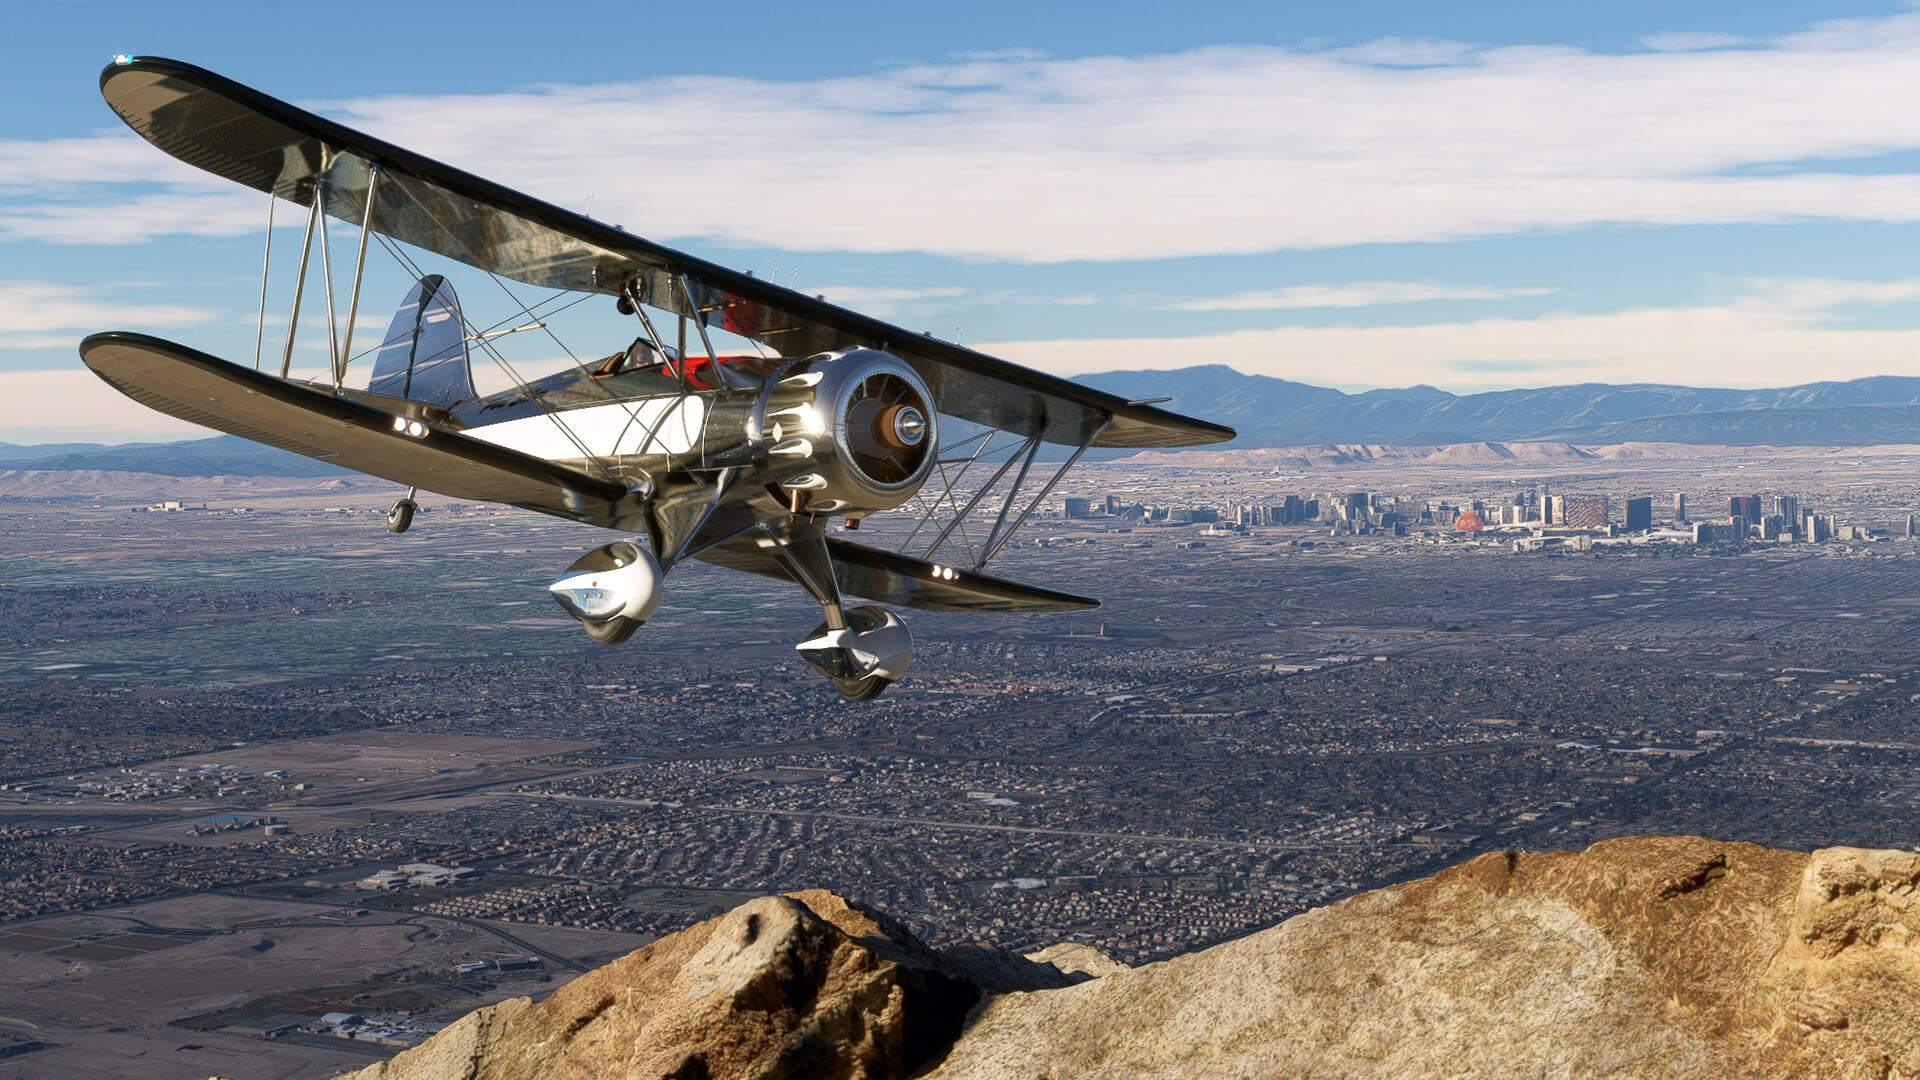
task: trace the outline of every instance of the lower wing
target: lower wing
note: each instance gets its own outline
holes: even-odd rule
[[[80,344],[81,359],[103,380],[132,399],[174,417],[381,478],[457,498],[501,503],[612,528],[640,528],[638,507],[621,485],[536,457],[484,443],[430,424],[421,405],[391,398],[392,410],[243,367],[168,341],[132,332],[93,334]]]
[[[1098,600],[948,567],[830,537],[825,541],[840,589],[845,593],[894,605],[930,610],[989,612],[1050,612],[1098,609]],[[750,535],[708,549],[697,556],[698,560],[727,568],[785,580],[791,579],[781,562]]]

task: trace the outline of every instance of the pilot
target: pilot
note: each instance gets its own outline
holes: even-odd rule
[[[646,338],[636,338],[627,349],[609,356],[598,365],[593,373],[593,377],[598,378],[638,371],[655,366],[663,366],[677,358],[677,352],[668,346],[664,358]]]

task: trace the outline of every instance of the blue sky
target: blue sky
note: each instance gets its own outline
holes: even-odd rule
[[[1425,383],[1458,392],[1582,381],[1768,385],[1915,371],[1920,329],[1920,15],[1906,4],[1198,4],[1044,5],[647,5],[538,23],[525,5],[328,5],[323,24],[304,31],[254,5],[50,5],[14,19],[0,83],[13,107],[0,120],[0,442],[188,437],[195,431],[116,400],[80,369],[72,344],[93,329],[143,329],[240,360],[253,354],[263,200],[183,168],[127,132],[98,98],[97,73],[116,51],[182,58],[551,201],[890,319],[1060,373],[1212,363],[1351,390]],[[582,321],[568,348],[597,355],[621,346],[631,329],[603,311]],[[378,332],[406,282],[372,263],[362,332]],[[484,276],[446,267],[471,308],[492,294]],[[267,323],[284,322],[285,282],[278,279]]]

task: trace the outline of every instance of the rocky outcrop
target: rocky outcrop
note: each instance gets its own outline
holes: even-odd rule
[[[933,1076],[941,1080],[1206,1077],[1774,1077],[1891,1078],[1920,1076],[1920,956],[1907,944],[1920,924],[1913,897],[1920,855],[1835,848],[1810,855],[1694,838],[1634,838],[1605,842],[1581,853],[1487,855],[1427,880],[1365,894],[1213,949],[1057,991],[1006,995],[989,1002]]]
[[[1608,840],[1583,852],[1486,855],[1429,879],[1367,893],[1202,952],[1130,970],[1074,947],[1035,954],[1044,963],[985,952],[934,953],[883,917],[821,892],[763,899],[658,943],[568,985],[538,1006],[523,999],[482,1009],[394,1062],[355,1074],[367,1080],[521,1077],[923,1077],[947,1080],[1117,1078],[1833,1077],[1845,1080],[1920,1080],[1920,854],[1831,848],[1811,855],[1689,837]]]
[[[520,997],[475,1011],[416,1048],[353,1074],[354,1080],[704,1080],[814,1078],[841,1080],[889,1080],[919,1073],[954,1044],[968,1013],[986,993],[1067,986],[1076,978],[1053,967],[982,949],[935,954],[892,919],[823,891],[764,897],[659,941],[567,984],[541,1003]]]

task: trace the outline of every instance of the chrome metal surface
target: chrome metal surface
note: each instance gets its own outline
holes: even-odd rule
[[[973,495],[964,508],[958,512],[936,537],[923,554],[922,558],[930,558],[956,529],[960,529],[966,519],[986,497],[1023,454],[1029,459],[1037,449],[1040,440],[1037,435],[1029,435],[1021,448],[1004,462],[989,481]]]
[[[739,472],[736,468],[724,468],[713,481],[713,492],[701,513],[687,528],[670,555],[663,560],[665,566],[670,569],[682,560],[700,532],[710,520],[732,488]]]
[[[737,388],[726,368],[720,361],[707,332],[705,318],[695,318],[694,323],[710,363],[724,386],[729,389]],[[687,307],[697,312],[699,305],[693,294],[691,283],[683,272],[676,277]],[[684,369],[685,359],[683,352],[679,364]]]
[[[338,372],[335,379],[336,390],[344,378],[345,369],[351,358],[351,346],[364,273],[365,257],[371,233],[373,199],[378,185],[378,165],[373,165],[367,188],[367,197],[360,238],[358,246],[344,341],[341,348],[341,358]]]
[[[987,537],[983,540],[981,553],[974,563],[976,569],[982,567],[989,558],[992,551],[997,549],[997,544],[1008,513],[1024,482],[1036,457],[1039,446],[1038,442],[1031,442],[1021,461],[1020,469],[1006,494],[999,512]]]
[[[288,377],[305,282],[310,259],[313,231],[321,210],[321,199],[314,198],[311,203],[303,243],[303,247],[296,278],[292,309],[290,313],[282,362],[279,375],[283,379]]]
[[[1040,504],[1055,488],[1098,436],[1100,429],[1096,428],[1059,468],[1048,482],[1034,497],[1006,533],[996,544],[990,539],[982,554],[974,565],[976,570],[980,569],[1005,545]]]
[[[336,324],[334,287],[331,269],[329,233],[326,219],[323,215],[318,224],[323,267],[323,286],[328,335],[329,357],[329,367],[334,390],[337,394],[341,388],[342,368]],[[321,180],[322,189],[316,196],[316,202],[324,202],[327,180]]]
[[[879,678],[894,681],[904,674],[912,657],[913,645],[911,633],[898,615],[880,607],[868,605],[844,611],[843,625],[837,627],[826,621],[818,626],[795,648],[809,664],[830,678],[840,679]]]
[[[263,360],[264,320],[270,274],[272,237],[277,197],[270,191],[268,197],[269,210],[264,248],[261,281],[254,370],[260,370]]]
[[[653,614],[661,598],[664,571],[652,552],[643,545],[620,541],[594,549],[569,566],[567,572],[549,586],[549,591],[559,605],[571,615],[586,622],[603,622],[616,618],[626,618],[642,624]]]

